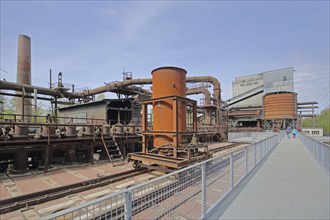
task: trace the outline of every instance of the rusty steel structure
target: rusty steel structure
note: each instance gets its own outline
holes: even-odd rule
[[[245,77],[238,80],[236,84],[238,95],[226,101],[221,101],[221,86],[219,80],[212,76],[191,76],[183,69],[175,67],[164,67],[153,70],[151,78],[134,79],[132,72],[124,72],[122,81],[113,81],[99,87],[79,89],[72,84],[66,84],[63,79],[64,74],[59,72],[57,82],[53,82],[51,70],[49,87],[43,87],[31,85],[31,39],[27,36],[20,34],[18,44],[17,75],[17,82],[11,82],[0,80],[0,95],[17,97],[15,113],[7,119],[1,115],[0,126],[0,142],[3,147],[0,150],[0,161],[10,161],[13,167],[11,171],[19,173],[26,172],[32,166],[47,171],[55,162],[66,163],[81,161],[93,163],[98,160],[109,160],[114,166],[122,163],[129,152],[129,159],[135,161],[136,166],[149,166],[153,164],[170,168],[178,168],[198,160],[208,158],[207,143],[215,141],[227,141],[227,131],[260,131],[264,129],[282,129],[289,125],[294,125],[299,117],[297,113],[298,109],[306,108],[306,106],[297,106],[297,94],[291,91],[293,87],[293,68],[288,68]],[[51,114],[42,116],[44,122],[38,122],[39,116],[33,115],[32,106],[37,107],[37,99],[51,102],[52,110]],[[259,96],[263,97],[258,106],[241,105],[238,109],[230,107]],[[95,95],[108,92],[115,93],[119,98],[96,101]],[[204,97],[198,102],[186,97],[200,93]],[[151,85],[152,89],[142,88],[142,85]],[[60,103],[67,106],[59,107]]]
[[[207,145],[197,143],[196,139],[197,133],[197,106],[196,101],[192,100],[186,98],[186,70],[175,67],[162,67],[152,71],[153,98],[142,103],[142,152],[138,153],[130,153],[127,158],[134,163],[135,167],[145,166],[150,168],[154,165],[169,168],[179,168],[187,165],[192,162],[210,157],[209,156]],[[148,105],[152,106],[153,114],[153,126],[152,130],[148,129],[148,122],[147,118],[148,112]],[[193,128],[188,132],[186,117],[188,105],[193,114],[191,123]],[[150,144],[149,139],[153,138],[153,144]]]
[[[149,147],[158,149],[159,154],[166,157],[171,154],[176,158],[188,158],[198,153],[198,147],[191,151],[187,150],[191,143],[219,141],[226,141],[226,132],[221,122],[221,89],[219,81],[213,76],[187,76],[176,73],[171,77],[157,72],[161,71],[179,70],[175,68],[155,70],[152,78],[134,79],[132,73],[123,73],[123,80],[110,82],[97,88],[76,89],[74,85],[64,83],[62,73],[58,73],[58,82],[53,82],[51,69],[49,87],[43,87],[31,85],[31,38],[25,35],[20,35],[18,43],[17,82],[11,82],[0,79],[0,95],[17,97],[15,114],[9,115],[1,114],[0,127],[0,161],[6,162],[1,165],[0,170],[9,170],[14,173],[23,173],[34,167],[47,172],[53,164],[60,163],[69,164],[77,161],[94,163],[98,160],[108,160],[115,165],[122,163],[128,153],[137,152],[148,152]],[[51,101],[53,111],[48,115],[35,115],[31,107],[37,108],[37,100]],[[172,113],[171,125],[163,118],[164,112],[157,111],[158,104],[152,101],[157,99],[168,107],[165,115]],[[118,100],[108,100],[96,101],[94,96],[106,92],[111,92],[118,95]],[[174,75],[179,76],[174,83],[179,93],[163,90],[164,83],[173,80]],[[144,111],[143,117],[153,119],[147,122],[141,119],[141,109],[149,105],[153,107],[155,111],[151,112]],[[187,95],[201,94],[204,96],[199,106],[195,100],[187,99]],[[162,134],[152,135],[146,133],[155,131],[164,132],[168,128],[177,124],[178,119],[178,127]],[[169,142],[173,143],[171,150],[161,146]],[[153,86],[152,91],[140,87],[148,84]],[[213,94],[207,89],[213,85]],[[69,106],[60,108],[59,104],[64,104]],[[141,137],[142,129],[146,134]],[[165,98],[166,94],[173,98]],[[148,141],[143,141],[145,136]]]

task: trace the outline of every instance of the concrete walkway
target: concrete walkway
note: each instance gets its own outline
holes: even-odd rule
[[[329,180],[329,176],[309,153],[303,145],[298,139],[289,139],[284,137],[275,150],[250,180],[246,181],[246,185],[241,186],[241,191],[237,193],[237,197],[233,196],[229,197],[229,201],[226,201],[223,206],[218,208],[209,219],[330,219],[329,189],[330,185]],[[240,187],[236,190],[240,191]]]

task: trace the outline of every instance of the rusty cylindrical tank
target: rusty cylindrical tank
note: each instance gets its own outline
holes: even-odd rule
[[[291,93],[286,93],[267,94],[263,97],[264,113],[264,120],[281,119],[294,119],[296,118],[297,104],[297,94],[295,93]]]
[[[66,136],[70,138],[74,138],[78,136],[77,135],[76,126],[74,125],[67,125],[66,127],[65,125],[66,135]]]
[[[152,98],[158,98],[170,96],[175,96],[186,97],[186,70],[180,68],[174,67],[162,67],[156,69],[152,71]],[[173,114],[174,114],[172,106],[174,102],[171,100],[164,101],[156,102],[153,105],[153,111],[154,131],[162,131],[175,132],[175,124],[173,124]],[[179,131],[186,131],[186,104],[179,101],[178,108],[178,127]],[[160,147],[169,143],[169,142],[173,142],[173,138],[169,135],[157,135],[157,133],[154,137],[154,147]],[[179,138],[179,142],[182,140]]]
[[[18,40],[18,47],[17,68],[17,83],[31,85],[31,38],[25,35],[19,35]],[[22,98],[18,97],[16,99],[16,114],[23,115],[21,114],[27,115],[31,115],[32,113],[32,109],[31,100],[29,99],[24,99],[24,103]],[[24,120],[25,122],[30,121],[30,117],[26,116],[24,116]],[[22,92],[17,92],[17,94],[22,95]],[[18,117],[16,118],[22,120],[23,118],[22,117]],[[25,93],[28,97],[31,93]],[[24,104],[24,112],[23,111],[23,104]]]
[[[15,129],[14,133],[15,135],[15,139],[19,139],[28,140],[29,138],[29,129],[28,125],[15,125]]]
[[[53,126],[43,125],[42,127],[42,131],[41,136],[44,138],[48,138],[48,134],[50,137],[50,138],[54,138],[56,137],[55,134],[55,126]]]
[[[93,126],[88,125],[84,127],[85,131],[84,135],[85,133],[85,137],[86,135],[88,137],[93,136],[94,131]]]

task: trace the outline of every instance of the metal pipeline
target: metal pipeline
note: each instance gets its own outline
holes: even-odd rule
[[[152,84],[151,78],[147,78],[149,79],[133,79],[120,82],[115,82],[106,84],[106,85],[93,89],[87,90],[82,92],[74,93],[75,95],[80,96],[89,96],[98,94],[106,92],[110,92],[114,90],[129,86],[133,85]]]
[[[152,82],[151,78],[146,78],[142,79],[135,79],[127,80],[122,82],[118,82],[110,83],[104,86],[99,87],[94,89],[88,90],[81,93],[73,93],[76,95],[81,97],[82,96],[88,96],[106,92],[110,92],[113,90],[131,85],[135,85],[152,84]],[[193,77],[188,77],[186,78],[186,82],[210,82],[213,86],[213,97],[215,100],[220,101],[221,99],[221,89],[219,81],[214,77],[210,76],[191,76]]]
[[[210,82],[213,86],[213,98],[217,101],[217,105],[219,105],[221,100],[221,88],[220,83],[215,77],[209,76],[194,76],[192,77],[187,77],[186,81],[189,82]]]
[[[62,97],[73,98],[82,98],[83,96],[68,92],[64,91],[60,91],[57,89],[51,89],[43,87],[34,86],[32,85],[22,84],[5,81],[0,80],[0,89],[7,90],[22,91],[23,89],[24,88],[27,93],[33,93],[35,88],[36,89],[37,89],[38,94],[42,94],[45,95]]]
[[[74,99],[75,98],[81,98],[106,92],[111,92],[117,89],[121,89],[125,87],[129,87],[135,85],[152,84],[151,78],[146,78],[144,79],[137,79],[127,80],[122,82],[118,82],[110,83],[106,85],[93,89],[82,92],[77,92],[73,93],[62,90],[56,89],[52,89],[48,88],[16,83],[5,81],[0,80],[0,89],[9,90],[20,91],[24,88],[27,93],[33,93],[36,88],[39,94],[54,96],[70,98]],[[194,76],[192,77],[187,77],[186,80],[188,82],[209,82],[213,84],[213,96],[216,100],[220,100],[221,96],[221,92],[220,85],[219,81],[215,78],[211,76]],[[137,87],[141,92],[148,91]],[[147,92],[148,96],[151,94]]]
[[[195,88],[190,88],[186,91],[186,95],[187,95],[202,94],[200,93],[204,94],[205,98],[205,105],[211,105],[211,95],[208,89],[203,87],[199,87]]]
[[[188,95],[199,94],[203,93],[205,97],[205,101],[204,105],[206,106],[210,106],[211,104],[211,95],[208,89],[204,87],[197,87],[195,88],[189,88],[186,93]],[[205,124],[211,124],[211,120],[212,114],[211,108],[205,108]]]

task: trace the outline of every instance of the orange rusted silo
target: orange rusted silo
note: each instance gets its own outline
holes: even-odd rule
[[[266,120],[279,119],[295,119],[296,117],[297,93],[278,93],[276,94],[268,94],[264,96],[264,119]]]
[[[171,96],[175,96],[186,97],[186,70],[180,68],[174,67],[162,67],[156,69],[152,71],[152,91],[153,89],[152,97],[153,99],[157,98],[161,98]],[[172,100],[166,99],[168,100],[156,101],[153,104],[153,111],[154,131],[171,132],[175,132],[176,123],[174,119],[173,104]],[[178,131],[181,132],[186,131],[186,104],[182,102],[178,102]],[[154,147],[160,147],[168,144],[173,141],[172,135],[159,134],[155,134],[154,139]],[[179,143],[181,139],[179,136]]]

